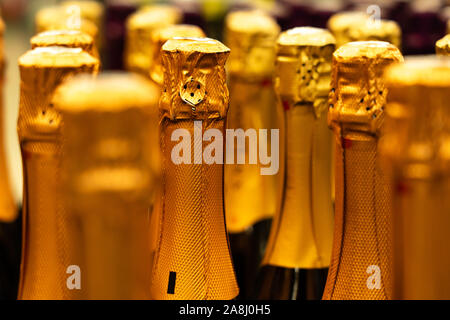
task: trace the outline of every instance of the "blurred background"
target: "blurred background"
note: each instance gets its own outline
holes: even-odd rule
[[[399,23],[403,33],[402,50],[405,55],[434,53],[434,42],[446,34],[447,22],[450,18],[450,0],[386,0],[382,1],[350,0],[170,0],[164,1],[114,0],[103,0],[106,10],[104,39],[105,43],[103,69],[122,69],[121,53],[123,49],[123,22],[127,16],[143,5],[162,3],[176,4],[184,14],[184,22],[198,25],[203,28],[209,37],[221,39],[222,35],[224,16],[231,10],[259,7],[268,11],[277,19],[283,30],[297,26],[307,26],[326,27],[327,20],[334,13],[346,10],[359,10],[366,11],[376,5],[382,18],[392,19]],[[22,197],[22,175],[21,160],[16,130],[19,99],[19,76],[17,62],[18,57],[30,48],[29,39],[34,33],[34,15],[40,8],[57,4],[57,0],[1,0],[1,12],[6,25],[5,40],[5,53],[7,65],[4,91],[6,151],[10,178],[16,202],[20,205]]]

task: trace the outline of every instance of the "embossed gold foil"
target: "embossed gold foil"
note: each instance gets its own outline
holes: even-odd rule
[[[100,42],[99,37],[100,37],[99,30],[94,23],[80,16],[79,12],[74,12],[73,10],[65,8],[61,6],[53,6],[49,7],[44,7],[37,12],[35,16],[35,27],[36,33],[52,30],[78,30],[90,35],[94,40],[97,47]]]
[[[263,264],[291,268],[324,268],[329,266],[333,236],[333,212],[330,183],[331,179],[331,150],[332,134],[327,125],[327,98],[330,87],[332,53],[335,48],[335,38],[327,31],[319,28],[299,27],[282,33],[277,42],[277,56],[275,76],[275,88],[279,102],[279,108],[284,108],[285,133],[283,137],[283,187],[281,203],[274,220]]]
[[[59,183],[60,174],[59,167],[60,147],[59,134],[61,119],[59,112],[55,110],[51,101],[54,90],[62,81],[75,74],[82,72],[95,73],[99,66],[98,60],[79,48],[45,47],[29,51],[19,58],[21,85],[18,125],[18,134],[22,154],[24,183],[23,222],[23,234],[22,257],[18,299],[69,299],[77,297],[77,292],[68,289],[66,283],[68,266],[76,264],[76,251],[80,249],[77,243],[69,242],[68,237],[70,232],[69,223],[61,201]]]
[[[380,150],[387,168],[392,171],[392,180],[394,187],[394,222],[393,226],[394,244],[393,256],[394,274],[394,299],[450,299],[450,276],[448,272],[450,265],[450,242],[448,229],[450,225],[450,200],[448,196],[450,189],[450,121],[449,115],[450,85],[450,60],[446,57],[421,57],[408,60],[404,64],[390,67],[387,71],[385,77],[389,92],[386,110],[386,117],[383,138],[380,142]]]
[[[225,120],[228,108],[228,93],[224,66],[229,52],[228,48],[216,40],[205,38],[181,38],[168,40],[163,47],[164,88],[160,103],[160,136],[162,157],[162,185],[159,228],[160,235],[154,260],[151,289],[151,296],[155,299],[231,299],[236,297],[239,291],[236,281],[229,249],[225,224],[223,201],[223,164],[217,163],[208,164],[196,155],[199,151],[203,153],[210,144],[199,136],[205,134],[207,129],[215,129],[216,133],[223,134],[225,130]],[[172,139],[172,134],[180,133],[175,129],[180,129],[191,138],[187,142],[192,151],[189,157],[190,163],[177,164],[173,161],[172,152],[179,141]]]
[[[443,55],[450,56],[450,34],[448,34],[441,39],[436,42],[436,54],[439,55]]]
[[[276,99],[272,84],[272,74],[274,70],[276,38],[281,30],[274,19],[261,11],[254,10],[252,11],[236,11],[227,15],[226,19],[225,40],[231,50],[230,57],[227,63],[227,70],[229,75],[230,101],[230,109],[227,120],[227,129],[252,129],[256,130],[263,129],[268,130],[268,142],[267,149],[271,151],[270,129],[278,129],[280,120],[276,107]],[[236,163],[225,165],[225,198],[227,229],[232,233],[243,232],[259,221],[272,217],[275,213],[278,175],[261,175],[261,164],[257,165],[249,163],[241,164]],[[246,145],[245,154],[249,154],[250,146]],[[235,140],[234,149],[236,155],[238,147]]]
[[[6,160],[3,123],[3,119],[5,112],[3,108],[3,87],[5,68],[4,46],[3,42],[3,38],[5,27],[3,20],[0,17],[0,195],[0,222],[13,222],[17,217],[17,213],[18,213],[10,185]]]
[[[75,238],[80,248],[83,278],[81,293],[84,299],[148,299],[150,287],[149,218],[150,195],[155,190],[157,173],[151,168],[151,151],[148,147],[149,142],[158,135],[157,123],[152,122],[156,111],[152,108],[158,98],[158,91],[146,78],[131,74],[106,74],[94,78],[83,75],[73,78],[58,88],[53,99],[55,107],[64,119],[61,129],[62,151],[61,164],[63,197],[67,216],[78,224],[79,231]]]
[[[151,6],[146,6],[129,16],[126,22],[126,27],[127,31],[125,45],[125,65],[127,70],[139,73],[148,77],[153,58],[152,51],[152,32],[159,28],[180,22],[181,18],[181,13],[177,8],[167,5],[155,5]]]
[[[176,25],[171,25],[157,29],[153,32],[151,37],[152,45],[151,43],[152,55],[152,63],[150,67],[150,76],[153,81],[158,84],[162,86],[163,82],[163,70],[161,56],[161,49],[165,42],[172,38],[177,37],[185,37],[198,38],[205,37],[203,30],[197,26],[193,25],[181,24]]]
[[[159,91],[158,99],[161,92],[164,78],[161,53],[161,49],[164,43],[170,39],[176,37],[204,37],[205,35],[201,28],[193,25],[170,25],[155,30],[152,34],[151,39],[152,43],[151,47],[153,52],[152,53],[153,58],[150,70],[150,77]],[[151,249],[153,253],[155,252],[158,238],[159,238],[159,231],[157,228],[160,210],[158,207],[158,203],[156,203],[153,210],[151,226],[151,238],[152,236],[151,245]],[[154,163],[160,168],[161,157],[160,152],[159,138],[151,141],[151,149]],[[156,196],[156,201],[160,200],[160,196]],[[157,110],[158,108],[155,104],[154,108]]]
[[[336,39],[337,48],[348,42],[357,41],[364,41],[373,40],[390,42],[400,49],[401,47],[401,30],[398,24],[394,21],[381,19],[377,20],[363,12],[353,11],[335,13],[329,20],[327,26]]]
[[[94,42],[93,38],[89,35],[77,30],[52,30],[48,31],[42,32],[32,37],[30,41],[32,49],[39,47],[46,47],[57,46],[73,48],[80,48],[95,57],[98,57],[98,52]]]
[[[328,123],[335,133],[336,149],[335,160],[336,170],[335,228],[331,263],[323,299],[390,299],[392,287],[391,252],[392,248],[391,229],[392,225],[391,200],[391,192],[386,174],[379,165],[377,147],[384,116],[384,109],[387,91],[382,75],[385,68],[395,62],[402,61],[402,55],[396,47],[386,42],[374,41],[362,41],[345,44],[333,53],[332,86],[329,99]]]

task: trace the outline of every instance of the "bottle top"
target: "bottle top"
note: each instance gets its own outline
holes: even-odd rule
[[[450,55],[450,34],[448,34],[436,42],[436,54],[441,55]]]
[[[19,58],[19,64],[21,79],[21,92],[19,113],[18,128],[19,138],[22,140],[26,138],[33,139],[54,139],[60,125],[60,118],[59,113],[55,111],[51,102],[52,95],[57,86],[61,83],[69,76],[78,73],[85,72],[94,73],[98,72],[99,65],[99,61],[80,48],[54,47],[39,47],[27,52]]]
[[[155,86],[147,79],[139,75],[130,73],[113,73],[106,72],[96,77],[89,75],[79,75],[75,77],[66,85],[60,86],[55,92],[53,100],[54,104],[58,109],[68,113],[79,113],[88,110],[95,110],[99,112],[120,112],[124,109],[135,108],[141,108],[146,110],[146,112],[152,112],[158,100],[159,92]]]
[[[387,42],[375,41],[358,41],[345,44],[335,51],[333,55],[331,89],[329,97],[329,104],[328,121],[330,126],[339,133],[341,129],[346,129],[365,132],[377,135],[383,122],[383,113],[387,92],[383,77],[384,68],[393,63],[403,61],[403,57],[397,47]]]
[[[32,37],[30,41],[32,49],[39,47],[49,47],[56,46],[74,48],[80,48],[87,52],[93,56],[96,56],[97,54],[93,39],[91,36],[78,30],[51,30],[42,32]]]
[[[75,6],[79,8],[79,12],[82,18],[86,19],[92,22],[96,25],[98,29],[102,29],[103,20],[104,12],[104,8],[103,4],[97,1],[85,1],[87,0],[81,1],[68,0],[61,2],[61,7],[67,8]]]
[[[283,32],[279,37],[277,43],[277,55],[275,77],[275,90],[280,97],[283,104],[295,105],[301,103],[312,103],[317,117],[319,117],[328,108],[328,94],[330,89],[331,67],[332,54],[335,48],[335,40],[331,33],[324,29],[308,27],[298,27]]]
[[[126,29],[127,31],[125,47],[125,62],[127,69],[138,72],[149,77],[149,73],[152,62],[152,41],[151,37],[153,32],[159,28],[178,23],[181,19],[181,15],[178,9],[172,6],[166,5],[155,5],[151,6],[146,6],[129,16],[126,21]]]
[[[332,32],[336,39],[337,43],[337,47],[339,47],[346,43],[354,41],[362,41],[373,40],[390,42],[397,47],[400,48],[401,44],[401,30],[398,24],[394,21],[381,19],[374,19],[366,13],[357,11],[350,11],[348,12],[341,12],[333,15],[328,22],[328,29]]]
[[[94,39],[97,39],[98,35],[98,29],[96,25],[92,22],[88,20],[73,14],[66,8],[59,6],[53,6],[49,7],[45,7],[41,9],[37,12],[35,17],[36,31],[37,33],[50,30],[79,30],[89,35]]]
[[[155,29],[163,26],[178,23],[181,19],[181,12],[175,7],[168,5],[151,5],[143,7],[128,17],[127,22],[127,29],[133,31],[138,31],[151,32]]]
[[[178,119],[224,118],[227,114],[229,99],[229,95],[226,83],[225,65],[230,49],[217,40],[206,38],[176,38],[167,41],[162,48],[162,56],[164,75],[163,91],[160,102],[160,108],[163,117],[168,117],[173,120]]]
[[[125,192],[127,197],[115,200],[122,200],[126,201],[140,199],[146,203],[150,201],[148,196],[151,192],[153,178],[149,145],[152,138],[157,138],[157,130],[152,128],[150,116],[158,93],[150,81],[142,76],[126,73],[103,73],[96,77],[89,75],[78,75],[65,82],[57,88],[52,101],[57,111],[61,113],[64,120],[61,125],[62,143],[62,161],[66,174],[71,178],[65,180],[65,187],[69,189],[71,194],[94,195]]]
[[[262,11],[258,10],[249,10],[245,11],[237,11],[229,13],[226,17],[225,24],[225,37],[227,45],[230,47],[231,51],[227,66],[227,70],[233,75],[245,78],[250,78],[271,77],[274,67],[276,39],[280,32],[280,28],[275,19]]]
[[[386,110],[386,124],[383,130],[384,135],[380,142],[380,151],[388,158],[401,166],[403,175],[410,178],[423,179],[442,174],[450,175],[450,119],[449,115],[450,85],[450,57],[422,56],[412,58],[408,58],[404,64],[395,65],[388,68],[385,73],[386,84],[389,92]]]
[[[152,34],[152,42],[153,60],[151,64],[150,73],[152,80],[162,86],[163,80],[163,74],[161,56],[161,49],[165,42],[172,38],[179,37],[191,37],[198,38],[205,37],[203,30],[197,26],[193,25],[181,24],[176,25],[172,25],[155,30]]]

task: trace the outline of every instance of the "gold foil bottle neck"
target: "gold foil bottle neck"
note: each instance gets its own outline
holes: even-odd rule
[[[354,41],[365,41],[372,40],[389,42],[399,48],[401,45],[401,30],[398,24],[394,21],[381,19],[375,19],[363,12],[353,11],[343,12],[334,14],[328,21],[328,28],[333,34],[335,36],[338,48],[346,43]]]
[[[332,137],[326,120],[327,98],[330,87],[331,64],[335,43],[334,37],[327,31],[323,29],[307,27],[298,27],[281,33],[277,42],[277,54],[275,74],[275,89],[283,112],[285,131],[282,135],[280,152],[281,174],[283,180],[280,206],[272,223],[271,232],[264,258],[263,264],[288,268],[314,269],[328,267],[331,253],[333,229],[333,212],[330,183],[331,177],[331,149]]]
[[[36,33],[52,30],[79,30],[91,36],[95,40],[95,44],[99,45],[99,30],[95,23],[83,18],[76,12],[72,12],[72,11],[60,6],[52,6],[50,7],[44,7],[37,12],[35,16],[35,25]]]
[[[79,9],[73,9],[78,11],[81,17],[92,22],[96,25],[99,30],[102,30],[104,14],[104,8],[103,4],[98,1],[76,1],[69,0],[61,2],[61,7],[65,8],[77,7]]]
[[[309,27],[299,27],[282,32],[277,42],[277,55],[275,77],[275,89],[283,103],[288,103],[292,105],[304,103],[313,103],[316,117],[320,117],[327,109],[328,105],[328,95],[330,87],[331,71],[331,59],[335,46],[335,39],[327,30]]]
[[[447,125],[448,121],[448,103],[450,95],[450,57],[415,57],[406,60],[404,64],[395,65],[388,68],[385,73],[385,80],[389,93],[386,111],[386,134],[380,142],[380,148],[384,155],[391,161],[398,162],[398,167],[402,168],[401,177],[413,179],[429,179],[436,176],[450,174],[450,129]]]
[[[99,61],[80,48],[57,47],[39,47],[27,52],[19,58],[19,65],[21,76],[21,100],[22,112],[19,112],[19,122],[18,126],[19,136],[21,139],[26,137],[32,139],[42,135],[55,138],[54,134],[59,130],[60,119],[59,114],[56,112],[51,104],[51,95],[53,91],[61,82],[65,77],[58,72],[65,70],[74,70],[86,71],[93,70],[97,71],[99,67]]]
[[[163,71],[161,55],[161,49],[165,42],[172,38],[179,37],[188,37],[199,38],[206,37],[202,29],[194,25],[180,24],[178,25],[172,25],[158,29],[153,32],[151,37],[152,43],[153,58],[150,70],[150,76],[153,81],[161,86],[163,83]]]
[[[164,69],[164,80],[163,91],[160,102],[160,110],[163,116],[172,119],[192,119],[215,118],[223,118],[227,115],[229,96],[226,81],[225,65],[230,49],[217,40],[206,38],[175,38],[167,41],[162,48],[162,58]]]
[[[333,59],[331,88],[329,99],[329,105],[328,120],[331,127],[337,132],[341,130],[352,130],[366,132],[377,135],[384,119],[383,111],[385,104],[387,92],[384,81],[382,77],[385,67],[393,63],[403,61],[403,57],[397,47],[386,42],[376,41],[359,41],[345,44],[334,52]]]
[[[148,77],[153,58],[152,51],[152,34],[156,29],[174,24],[179,23],[182,17],[180,11],[175,7],[167,5],[155,5],[153,6],[146,6],[142,8],[128,17],[126,23],[125,63],[128,70],[137,72]]]
[[[443,55],[450,56],[450,34],[448,34],[436,42],[436,54],[439,55]]]
[[[32,50],[38,47],[50,47],[54,46],[74,48],[80,48],[95,57],[97,57],[98,53],[94,44],[93,38],[89,35],[80,31],[76,30],[52,30],[48,31],[42,32],[32,37],[30,41]]]
[[[270,78],[274,69],[275,51],[275,42],[280,32],[280,28],[274,19],[262,11],[256,10],[248,11],[236,11],[228,14],[225,21],[225,34],[226,44],[231,48],[231,53],[227,65],[228,72],[234,77],[239,77],[251,82],[254,78],[258,81],[262,78]]]
[[[22,155],[24,175],[24,196],[23,245],[18,299],[73,299],[78,295],[78,291],[69,289],[66,285],[67,269],[70,265],[77,264],[77,245],[68,238],[74,228],[65,214],[64,207],[60,195],[60,169],[59,165],[61,146],[60,134],[61,124],[61,115],[54,107],[52,100],[54,90],[65,80],[77,73],[97,73],[99,66],[99,61],[80,48],[54,47],[38,47],[26,53],[19,58],[19,65],[21,81],[20,101],[18,123],[18,133]]]

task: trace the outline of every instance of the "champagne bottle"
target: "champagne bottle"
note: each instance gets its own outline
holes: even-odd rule
[[[308,27],[298,27],[282,33],[277,42],[277,55],[275,77],[275,88],[279,102],[279,107],[284,109],[285,130],[282,141],[283,186],[281,202],[272,226],[269,240],[263,262],[259,282],[258,297],[262,299],[320,299],[322,295],[331,254],[333,227],[333,214],[330,183],[331,179],[331,148],[332,136],[327,124],[326,116],[331,68],[331,59],[335,46],[334,37],[324,29]]]
[[[21,85],[18,125],[18,134],[22,154],[24,185],[22,262],[20,276],[19,299],[65,299],[73,296],[73,292],[66,287],[66,269],[71,265],[72,243],[67,243],[67,219],[58,194],[59,188],[59,168],[60,146],[58,138],[61,119],[59,113],[54,109],[51,99],[55,88],[64,80],[74,74],[82,72],[97,72],[99,65],[98,60],[79,48],[55,47],[36,48],[20,57],[19,62]]]
[[[338,48],[344,44],[353,41],[368,41],[372,40],[377,41],[384,41],[389,42],[401,49],[401,30],[397,23],[391,20],[380,19],[376,19],[363,12],[355,11],[348,11],[346,12],[340,12],[335,14],[329,19],[327,24],[328,28],[332,33],[336,39],[336,47]]]
[[[436,42],[436,54],[439,55],[446,56],[450,56],[450,34],[448,34]]]
[[[223,201],[223,136],[228,105],[228,92],[224,65],[230,50],[217,40],[205,38],[176,38],[166,42],[162,49],[162,57],[164,72],[163,92],[160,101],[160,134],[162,161],[162,185],[159,226],[161,232],[158,242],[152,270],[151,295],[153,299],[234,299],[239,291],[236,281],[230,254],[225,224]]]
[[[80,48],[94,57],[98,58],[99,56],[97,48],[94,43],[93,38],[89,35],[78,30],[52,30],[50,31],[46,31],[39,33],[31,38],[30,43],[32,49],[39,47],[46,47],[57,46],[73,48]]]
[[[193,25],[180,24],[176,25],[171,25],[157,29],[153,32],[151,37],[152,57],[152,62],[149,73],[150,77],[158,91],[158,99],[162,91],[164,76],[162,61],[162,54],[161,49],[165,42],[174,37],[187,37],[200,38],[205,37],[204,31],[198,27]],[[160,236],[159,223],[161,208],[159,207],[161,198],[161,185],[159,184],[155,191],[156,195],[151,196],[153,206],[150,226],[151,232],[151,242],[150,246],[152,254],[152,258],[156,250],[157,240]],[[161,171],[161,158],[159,141],[159,137],[155,137],[151,142],[152,164],[156,171]],[[156,104],[153,109],[158,110]]]
[[[150,68],[152,64],[152,43],[151,39],[152,33],[155,29],[166,26],[178,23],[182,18],[179,10],[173,6],[159,5],[145,6],[129,16],[126,22],[126,28],[125,51],[124,55],[125,63],[125,68],[129,71],[136,72],[148,77]]]
[[[53,30],[78,30],[91,36],[94,40],[96,47],[99,40],[99,30],[94,23],[82,17],[80,11],[68,9],[60,6],[51,6],[49,7],[44,7],[37,12],[35,16],[35,29],[36,33]]]
[[[272,84],[272,74],[274,69],[275,53],[275,44],[280,28],[274,19],[261,11],[254,10],[250,11],[236,11],[229,14],[226,18],[225,40],[231,51],[227,65],[229,78],[230,100],[230,108],[227,119],[227,129],[244,129],[244,134],[249,130],[256,130],[256,134],[261,129],[268,130],[267,150],[271,150],[270,129],[279,129],[279,115],[276,108],[276,99]],[[241,298],[249,298],[253,294],[256,274],[264,252],[272,218],[275,212],[279,176],[275,174],[271,175],[262,175],[261,170],[264,165],[250,162],[252,151],[256,160],[256,149],[250,145],[250,135],[243,151],[238,145],[239,135],[232,136],[236,158],[233,164],[225,164],[225,207],[227,228],[239,285]],[[248,162],[240,163],[239,159],[244,151],[249,157]]]
[[[154,179],[158,174],[151,169],[151,151],[148,147],[149,141],[156,138],[158,132],[154,106],[158,97],[158,91],[149,80],[138,75],[121,73],[113,74],[106,73],[96,77],[81,75],[68,80],[56,90],[53,101],[63,120],[61,128],[61,183],[62,197],[67,218],[73,225],[70,240],[78,245],[81,278],[80,283],[80,294],[83,299],[148,299],[150,286],[149,229],[149,195],[155,187]]]
[[[17,294],[18,279],[19,275],[20,253],[21,218],[15,202],[11,188],[7,167],[7,161],[5,151],[5,146],[3,122],[4,113],[3,104],[3,88],[5,68],[5,64],[3,36],[5,28],[4,21],[0,18],[0,195],[0,288],[0,300],[9,299],[14,299]]]
[[[450,299],[450,277],[448,271],[450,267],[450,245],[448,229],[450,225],[450,201],[448,197],[450,190],[450,155],[449,151],[450,123],[449,113],[450,85],[450,60],[436,57],[422,57],[408,60],[403,65],[393,66],[388,69],[385,77],[389,94],[387,99],[384,135],[380,142],[380,152],[387,167],[390,171],[394,190],[393,241],[393,262],[394,268],[393,277],[394,283],[393,298],[418,300],[427,299]]]
[[[386,42],[376,41],[359,41],[342,45],[333,55],[331,90],[329,101],[328,121],[335,134],[336,151],[335,158],[336,188],[334,241],[331,262],[323,299],[390,299],[392,287],[391,252],[392,247],[391,226],[392,213],[390,204],[391,192],[385,171],[379,167],[377,147],[384,116],[384,109],[387,92],[382,76],[386,66],[403,60],[401,53],[395,46]]]

